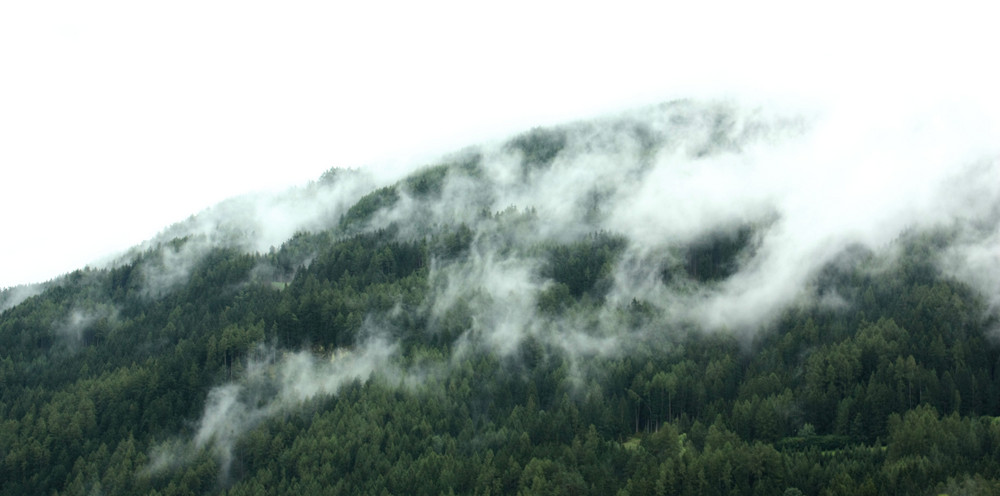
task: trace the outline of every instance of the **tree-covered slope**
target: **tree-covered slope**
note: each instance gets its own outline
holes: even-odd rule
[[[997,162],[977,162],[940,193],[929,193],[923,182],[893,176],[873,190],[869,208],[858,209],[826,190],[848,181],[809,181],[812,174],[785,168],[805,163],[799,144],[811,129],[799,120],[726,105],[680,102],[608,119],[532,131],[496,146],[482,146],[384,184],[362,172],[333,170],[311,185],[281,194],[234,199],[178,224],[105,267],[82,269],[40,286],[5,290],[0,303],[0,493],[16,494],[996,494],[1000,489],[1000,348],[997,342],[997,190]],[[919,209],[904,201],[924,192]]]

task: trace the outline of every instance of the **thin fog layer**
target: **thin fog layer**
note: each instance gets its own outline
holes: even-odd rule
[[[67,315],[53,324],[52,328],[54,333],[68,349],[74,350],[82,344],[93,339],[89,334],[93,333],[98,323],[107,328],[114,325],[117,319],[117,309],[109,305],[99,304],[86,308],[78,307],[71,309]]]
[[[334,395],[343,385],[354,380],[364,381],[377,372],[388,378],[394,372],[386,366],[395,350],[394,345],[374,339],[352,351],[341,350],[328,356],[318,356],[305,351],[289,353],[263,347],[256,350],[239,380],[212,389],[209,393],[192,441],[176,441],[159,446],[154,450],[146,472],[155,473],[185,463],[203,449],[208,449],[217,457],[223,469],[223,479],[230,465],[234,446],[242,434],[270,417],[291,411],[318,395]]]
[[[23,285],[6,288],[0,290],[0,313],[16,306],[33,296],[41,294],[44,290],[44,285],[40,284],[33,284],[31,285]]]
[[[997,211],[1000,183],[996,145],[990,141],[990,125],[958,113],[880,115],[848,109],[808,118],[727,104],[704,105],[682,102],[607,120],[531,132],[504,145],[483,149],[476,179],[454,172],[448,174],[439,199],[414,198],[401,186],[400,200],[374,217],[370,227],[403,226],[402,235],[416,237],[438,225],[468,223],[476,233],[475,254],[459,268],[435,265],[451,283],[440,290],[443,297],[519,283],[521,299],[542,290],[550,281],[525,276],[523,266],[539,261],[530,254],[508,249],[509,239],[497,238],[493,219],[475,218],[475,212],[531,211],[534,219],[519,227],[517,247],[547,242],[567,243],[598,231],[624,236],[628,245],[616,268],[608,301],[618,305],[634,299],[648,301],[680,319],[693,321],[705,328],[752,332],[768,323],[782,309],[805,296],[811,277],[846,247],[859,244],[880,250],[905,231],[958,225],[969,232],[948,263],[949,270],[988,291],[995,280],[990,270],[963,269],[965,261],[987,266],[996,257]],[[753,226],[753,252],[740,258],[737,272],[710,286],[678,290],[653,276],[651,269],[674,249],[714,233],[735,231],[742,226]],[[511,320],[492,326],[499,342],[509,343]],[[515,315],[531,315],[532,301],[521,301]],[[485,308],[491,316],[502,297],[493,297]],[[538,324],[530,320],[514,327],[526,332]],[[482,276],[456,277],[455,271]]]
[[[201,234],[203,244],[166,252],[146,277],[151,292],[165,291],[187,276],[192,264],[226,232],[248,251],[268,249],[300,229],[334,229],[337,236],[388,227],[406,240],[429,240],[444,229],[467,229],[470,239],[461,256],[434,256],[430,262],[427,300],[421,308],[431,331],[456,312],[467,316],[468,325],[454,343],[452,360],[476,349],[508,356],[529,336],[566,352],[574,368],[586,357],[620,353],[637,343],[667,346],[664,335],[680,328],[754,335],[791,304],[812,303],[829,308],[847,308],[851,303],[836,293],[815,294],[811,288],[818,271],[851,246],[883,251],[904,233],[925,229],[949,229],[958,239],[940,258],[941,269],[980,290],[996,311],[1000,304],[1000,161],[992,123],[947,109],[926,113],[879,113],[857,107],[809,114],[720,103],[677,102],[604,120],[531,131],[506,142],[469,150],[445,161],[444,169],[418,169],[415,176],[439,177],[436,188],[408,178],[394,184],[388,202],[348,229],[339,223],[351,205],[375,186],[361,175],[285,195],[241,198],[208,211],[169,232]],[[344,381],[389,369],[396,347],[378,340],[332,361],[301,352],[253,363],[239,380],[211,390],[191,448],[211,448],[226,464],[235,439],[258,422],[318,395],[335,394]],[[547,297],[567,293],[551,269],[556,248],[594,239],[607,243],[611,254],[599,294],[578,296],[571,307],[547,307]],[[708,276],[686,267],[685,250],[712,239],[742,247],[723,270]],[[167,448],[150,466],[162,467],[178,450]],[[625,308],[642,307],[644,319],[629,318]]]
[[[234,248],[250,253],[264,253],[279,247],[297,232],[320,231],[334,227],[351,206],[377,185],[374,174],[356,170],[332,169],[319,179],[305,186],[280,192],[257,192],[230,199],[170,227],[152,239],[110,262],[112,266],[128,263],[145,251],[154,250],[152,259],[143,264],[144,296],[157,298],[184,285],[192,272],[211,250],[219,247]]]

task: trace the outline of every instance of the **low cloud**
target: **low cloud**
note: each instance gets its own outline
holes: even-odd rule
[[[772,110],[722,103],[678,102],[600,120],[527,133],[506,143],[484,145],[443,168],[427,171],[426,184],[396,183],[386,203],[346,231],[337,226],[349,207],[376,184],[363,176],[282,195],[244,197],[208,211],[168,232],[196,233],[208,242],[164,251],[162,262],[146,274],[152,288],[167,290],[184,278],[205,247],[225,240],[252,252],[276,245],[299,229],[332,229],[338,234],[392,227],[401,239],[430,240],[442,233],[465,229],[467,237],[442,253],[434,252],[429,266],[427,300],[418,311],[426,313],[429,332],[452,332],[452,361],[478,349],[511,357],[528,338],[567,352],[572,368],[588,357],[622,354],[640,342],[669,346],[671,333],[697,329],[753,335],[793,304],[808,303],[842,311],[851,303],[835,291],[816,293],[818,272],[851,250],[883,251],[908,231],[947,228],[958,234],[955,242],[940,256],[941,269],[980,291],[995,311],[1000,307],[1000,156],[975,118],[940,107],[923,112],[886,113],[854,106],[803,115],[784,108]],[[345,382],[381,374],[412,383],[423,373],[392,367],[396,346],[386,339],[369,339],[352,351],[323,357],[307,352],[287,353],[271,350],[249,364],[242,379],[212,389],[192,440],[154,453],[151,471],[169,466],[171,459],[208,448],[228,468],[236,439],[265,419],[290,410],[316,396],[335,394]],[[621,240],[604,265],[589,268],[594,287],[569,296],[549,268],[555,247],[584,243],[597,232]],[[541,298],[561,289],[568,307],[542,309]],[[709,243],[703,254],[717,270],[705,275],[696,247]],[[233,232],[215,228],[222,225],[241,227]],[[219,231],[237,234],[219,239]]]
[[[265,192],[251,193],[227,200],[165,230],[157,239],[167,241],[174,238],[192,235],[205,237],[212,245],[235,247],[251,252],[267,252],[270,248],[279,246],[298,231],[320,231],[336,226],[341,216],[363,196],[371,191],[377,184],[373,176],[367,172],[347,169],[342,170],[334,169],[325,173],[322,178],[307,185],[278,192]]]
[[[432,275],[433,301],[432,315],[439,319],[459,302],[467,306],[472,313],[471,325],[459,343],[459,351],[469,347],[485,346],[504,356],[513,352],[525,335],[535,332],[540,322],[536,317],[536,294],[546,287],[545,283],[537,274],[538,261],[529,259],[506,258],[493,251],[480,251],[477,243],[466,261],[434,270]]]
[[[263,346],[257,348],[248,362],[242,376],[236,381],[213,388],[208,394],[203,412],[191,441],[174,440],[155,447],[144,473],[150,474],[170,469],[191,460],[201,450],[209,450],[219,462],[222,469],[221,478],[226,479],[232,462],[233,448],[242,435],[267,419],[293,410],[315,397],[336,394],[343,385],[355,380],[366,380],[374,375],[396,380],[402,374],[390,365],[392,356],[396,353],[396,346],[380,338],[374,338],[351,350],[337,350],[328,355],[320,356],[307,351],[284,352]]]
[[[73,307],[64,318],[54,323],[52,327],[53,332],[68,349],[74,350],[83,345],[91,344],[101,338],[100,333],[109,331],[117,320],[118,310],[111,306],[104,304],[99,304],[86,307]]]
[[[5,288],[0,293],[0,313],[18,305],[31,297],[42,293],[44,289],[44,285],[40,284],[33,284],[31,285],[21,285]]]
[[[400,185],[396,202],[372,216],[368,228],[398,227],[403,238],[420,239],[437,227],[465,223],[476,236],[470,257],[457,262],[441,261],[433,266],[435,308],[446,306],[452,295],[473,295],[482,302],[471,333],[506,350],[512,338],[535,332],[534,296],[550,282],[538,276],[539,254],[524,251],[532,246],[574,242],[594,232],[620,233],[628,243],[615,268],[607,303],[622,306],[634,298],[654,305],[677,322],[693,322],[704,328],[754,333],[790,305],[811,298],[811,284],[818,271],[846,248],[858,245],[877,250],[888,246],[904,232],[963,223],[987,232],[950,256],[949,271],[987,291],[997,279],[988,269],[968,269],[974,264],[989,265],[999,195],[996,145],[989,138],[993,123],[969,108],[932,106],[907,108],[864,101],[801,113],[789,107],[750,107],[731,102],[676,102],[596,121],[532,131],[505,143],[482,146],[473,173],[453,167],[442,181],[440,196],[419,197]],[[657,273],[664,263],[684,263],[677,257],[692,243],[714,233],[733,232],[749,225],[753,230],[753,251],[741,254],[735,272],[708,285],[676,279],[668,283]],[[492,214],[506,211],[531,212],[532,218],[519,223],[518,232],[498,230]],[[517,298],[502,289],[516,282]],[[838,303],[829,294],[823,304]]]
[[[159,298],[187,283],[190,276],[200,260],[208,253],[212,246],[203,236],[175,241],[160,248],[151,259],[147,259],[141,268],[144,282],[143,290],[144,296],[151,298]]]

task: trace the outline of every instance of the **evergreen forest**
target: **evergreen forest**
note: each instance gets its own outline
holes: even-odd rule
[[[261,201],[246,196],[197,214],[106,264],[85,267],[48,282],[5,289],[0,298],[0,495],[223,495],[324,494],[407,495],[767,495],[1000,494],[1000,354],[997,282],[988,270],[962,270],[976,248],[987,247],[986,268],[997,266],[998,204],[933,222],[908,221],[875,242],[834,233],[806,244],[791,209],[762,200],[686,198],[672,180],[699,191],[737,191],[723,180],[755,146],[776,147],[807,132],[800,123],[721,104],[674,102],[638,113],[529,131],[502,143],[464,150],[383,183],[361,170],[333,169],[309,184]],[[269,208],[297,215],[251,215]],[[997,162],[976,169],[995,174]]]

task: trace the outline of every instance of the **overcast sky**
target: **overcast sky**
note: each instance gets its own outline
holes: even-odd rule
[[[495,7],[475,7],[473,2],[349,2],[308,2],[198,1],[13,1],[0,2],[0,233],[0,287],[46,280],[148,239],[163,228],[227,197],[250,191],[284,188],[314,179],[330,167],[368,167],[385,170],[423,162],[472,143],[498,139],[530,127],[589,117],[680,97],[736,97],[805,107],[962,108],[988,123],[998,123],[997,14],[988,7],[950,3],[947,10],[917,8],[900,1],[873,8],[868,2],[832,4],[822,11],[792,2],[737,3],[683,2],[681,7],[624,2],[580,6],[581,2],[491,2]]]

